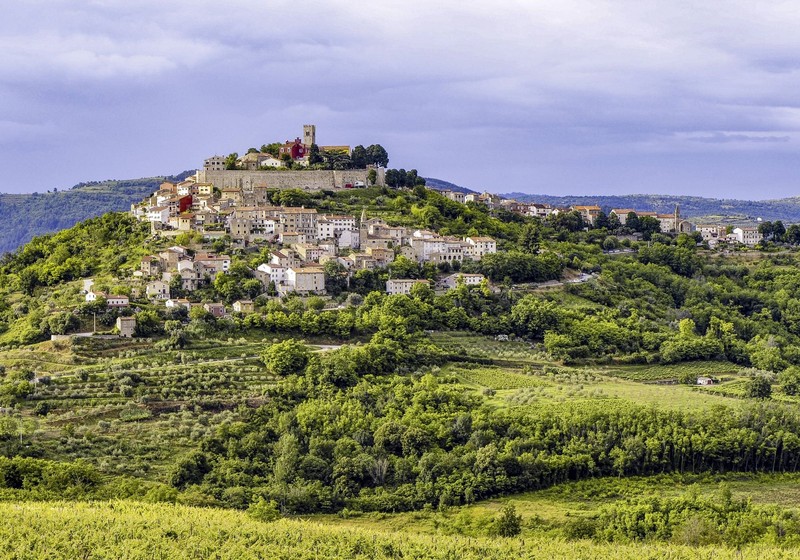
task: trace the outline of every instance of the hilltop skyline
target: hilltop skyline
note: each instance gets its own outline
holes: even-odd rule
[[[6,62],[0,72],[0,159],[6,172],[2,192],[41,192],[85,181],[157,175],[201,166],[203,158],[297,137],[303,123],[316,123],[320,142],[328,144],[382,144],[390,154],[390,167],[416,168],[422,176],[437,177],[472,189],[557,195],[656,193],[761,200],[798,194],[798,74],[795,54],[800,42],[794,31],[800,17],[790,4],[762,6],[730,1],[710,7],[644,2],[501,3],[481,6],[387,2],[364,7],[342,2],[305,5],[302,11],[286,1],[262,5],[178,1],[125,4],[98,1],[81,6],[62,0],[10,7],[0,27]]]

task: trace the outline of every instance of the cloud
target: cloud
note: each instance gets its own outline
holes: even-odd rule
[[[0,68],[0,119],[23,125],[0,125],[0,138],[8,138],[0,163],[40,160],[46,153],[13,148],[14,140],[40,135],[72,139],[47,155],[58,171],[43,171],[41,180],[51,184],[95,178],[170,171],[199,163],[208,152],[241,151],[248,146],[291,137],[302,122],[317,122],[319,132],[333,142],[382,142],[391,150],[393,164],[432,170],[442,178],[458,177],[511,190],[534,188],[528,178],[541,174],[550,189],[602,187],[619,181],[641,190],[640,177],[659,175],[659,188],[684,188],[692,173],[675,174],[675,158],[698,154],[706,158],[690,158],[698,177],[712,177],[729,157],[791,150],[800,125],[798,49],[800,13],[789,3],[759,4],[730,0],[704,5],[648,0],[566,0],[559,2],[503,0],[493,3],[397,1],[358,3],[342,0],[298,4],[284,0],[265,2],[190,0],[94,1],[36,0],[8,6],[0,27],[4,63]],[[778,158],[770,164],[782,166],[781,189],[794,184],[790,162]],[[503,161],[502,179],[492,166]],[[86,164],[89,153],[106,154]],[[701,188],[718,188],[704,181]]]
[[[743,142],[750,143],[785,143],[791,140],[791,136],[760,136],[744,134],[727,134],[715,131],[712,135],[688,137],[688,141],[696,142],[717,144],[733,143]]]

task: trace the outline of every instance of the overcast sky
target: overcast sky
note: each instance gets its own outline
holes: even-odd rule
[[[493,2],[464,0],[363,2],[329,0],[325,2],[172,0],[30,0],[5,6],[0,25],[0,159],[5,174],[1,192],[29,192],[68,187],[81,181],[175,173],[202,165],[203,158],[298,136],[304,123],[315,123],[319,144],[382,144],[390,154],[390,167],[417,168],[421,174],[477,189],[553,194],[664,193],[759,199],[798,195],[800,171],[800,11],[795,2],[581,1],[498,0]]]

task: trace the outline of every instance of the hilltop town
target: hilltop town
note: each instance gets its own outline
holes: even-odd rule
[[[372,187],[387,188],[387,177],[399,189],[425,185],[413,172],[410,184],[396,185],[398,173],[405,179],[409,172],[385,169],[389,156],[382,147],[316,146],[316,126],[304,125],[302,138],[252,149],[243,156],[215,156],[205,159],[202,169],[181,182],[163,182],[158,191],[130,209],[133,216],[150,224],[153,235],[165,238],[206,240],[229,240],[235,248],[268,247],[270,256],[249,272],[261,285],[251,293],[283,296],[293,293],[306,296],[326,294],[326,272],[351,279],[357,271],[383,269],[399,258],[441,266],[442,273],[434,287],[441,289],[453,288],[461,281],[474,286],[488,281],[482,274],[459,272],[463,263],[480,261],[484,256],[498,252],[498,241],[487,235],[444,236],[434,230],[393,225],[378,217],[368,217],[366,210],[356,214],[325,213],[304,205],[309,193],[343,192]],[[487,192],[471,194],[448,189],[439,193],[454,202],[546,221],[577,221],[576,229],[604,228],[611,231],[625,230],[632,241],[655,234],[688,234],[708,247],[741,245],[753,248],[764,239],[758,228],[695,224],[681,217],[678,206],[671,215],[625,208],[614,208],[606,215],[598,205],[584,205],[561,208],[547,204],[518,202]],[[161,252],[143,257],[139,272],[147,296],[169,306],[192,306],[186,296],[215,281],[218,274],[229,270],[232,257],[176,244]],[[386,283],[387,294],[409,293],[413,285],[427,280],[409,278],[390,278]],[[219,317],[227,313],[221,303],[205,303],[206,310]],[[235,301],[232,311],[250,312],[253,304],[252,300]],[[326,161],[332,169],[321,169]]]

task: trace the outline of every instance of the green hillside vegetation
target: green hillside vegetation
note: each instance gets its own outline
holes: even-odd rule
[[[237,512],[179,506],[128,503],[115,501],[105,504],[54,502],[18,505],[0,504],[0,553],[7,557],[42,558],[71,558],[80,557],[104,559],[196,558],[245,559],[267,558],[318,559],[371,559],[384,560],[400,558],[439,559],[532,559],[545,557],[554,559],[601,558],[652,560],[665,558],[708,559],[792,559],[794,552],[768,547],[722,550],[713,546],[696,547],[656,544],[596,544],[588,541],[568,542],[546,538],[518,539],[493,539],[438,535],[434,537],[404,533],[396,534],[294,520],[283,520],[266,523]]]
[[[193,172],[187,171],[175,176],[154,177],[128,180],[112,180],[79,184],[67,190],[54,189],[53,192],[25,194],[0,194],[0,254],[13,251],[35,237],[69,228],[79,222],[108,212],[129,210],[131,204],[139,201],[156,190],[163,181],[180,181]]]
[[[80,545],[111,558],[126,543],[133,557],[153,550],[180,557],[235,554],[244,547],[286,546],[286,557],[565,557],[735,557],[789,557],[797,552],[800,524],[795,493],[775,497],[795,482],[800,461],[800,276],[796,252],[708,253],[693,237],[652,234],[649,242],[617,241],[627,252],[605,252],[609,238],[627,233],[615,226],[584,231],[575,214],[544,222],[456,202],[419,186],[403,191],[375,188],[333,193],[273,192],[273,203],[311,206],[325,212],[360,214],[455,235],[493,235],[501,251],[478,262],[436,265],[399,258],[385,269],[358,271],[349,282],[336,267],[328,267],[330,296],[269,298],[251,273],[276,246],[237,247],[225,238],[207,244],[188,235],[170,240],[151,237],[148,227],[123,214],[108,214],[34,241],[4,259],[0,266],[0,408],[0,500],[14,503],[0,528],[6,552],[59,550],[78,511],[86,529]],[[192,249],[230,253],[231,269],[191,296],[209,302],[255,297],[255,312],[216,319],[201,308],[171,311],[144,298],[136,276],[141,256],[184,241]],[[409,295],[385,295],[387,278],[436,278],[455,270],[483,272],[492,282],[444,291],[418,284]],[[119,311],[83,302],[82,279],[91,276],[102,290],[131,294],[131,309]],[[50,335],[112,330],[120,313],[136,316],[136,337],[127,339],[93,337],[49,340]],[[415,531],[459,535],[445,538],[380,532],[386,530]],[[314,515],[324,527],[284,519]],[[70,509],[49,500],[93,501]],[[698,377],[713,377],[715,385],[697,386]],[[104,518],[113,531],[92,529]],[[229,528],[208,534],[207,523]],[[743,500],[750,490],[764,499]]]

